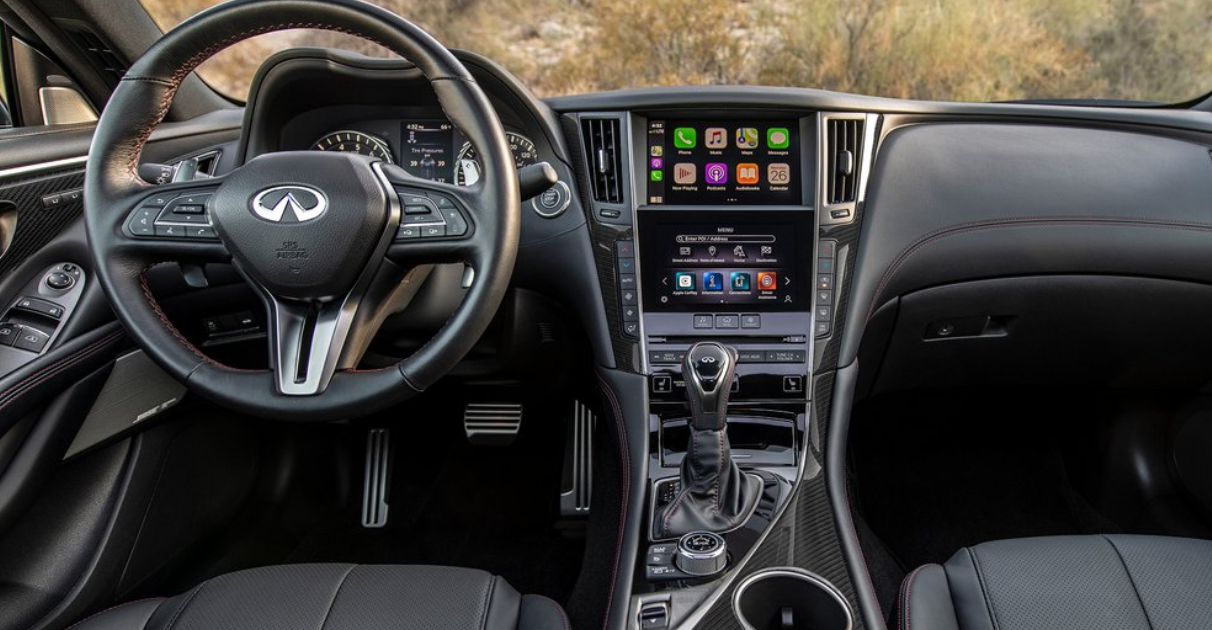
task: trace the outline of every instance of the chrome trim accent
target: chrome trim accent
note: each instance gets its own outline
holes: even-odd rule
[[[857,218],[857,205],[865,202],[867,183],[872,165],[876,131],[879,121],[879,115],[863,113],[827,113],[819,115],[818,130],[818,176],[817,191],[818,225],[824,226],[849,224]],[[835,204],[829,204],[826,198],[828,179],[833,175],[824,173],[830,162],[828,139],[828,122],[838,120],[855,120],[863,122],[862,155],[859,165],[855,201]],[[848,218],[836,220],[830,217],[829,211],[848,209],[851,213]]]
[[[540,197],[546,192],[540,194],[531,199],[531,205],[533,210],[540,216],[547,219],[556,218],[563,214],[571,204],[572,195],[569,186],[562,181],[557,181],[552,187],[563,189],[564,201],[559,207],[549,211],[546,211],[539,202]]]
[[[326,389],[336,371],[362,299],[395,236],[402,212],[399,198],[379,163],[375,162],[372,167],[389,204],[387,223],[368,265],[350,292],[341,301],[332,301],[319,305],[318,311],[313,314],[313,305],[309,303],[280,300],[261,287],[257,287],[270,303],[273,332],[270,337],[276,368],[275,372],[279,393],[290,396],[306,396],[320,394]],[[311,330],[309,351],[306,357],[301,357],[304,337]],[[298,376],[304,367],[307,375],[301,381]]]
[[[39,105],[42,111],[43,125],[63,125],[89,123],[96,122],[98,118],[96,111],[80,92],[73,87],[59,86],[46,86],[38,89]]]
[[[739,605],[740,598],[749,587],[760,580],[772,577],[788,577],[805,581],[821,588],[841,605],[847,620],[844,630],[853,630],[853,614],[848,603],[838,589],[825,579],[811,572],[794,567],[779,567],[758,571],[742,580],[733,593],[732,602],[732,608],[734,615],[746,630],[759,630],[753,626],[740,614]]]
[[[678,541],[675,563],[678,568],[687,574],[698,577],[703,577],[720,573],[726,566],[726,543],[723,537],[711,532],[703,531],[686,533]],[[696,551],[688,547],[688,540],[694,537],[705,537],[715,543],[715,547],[709,551],[705,552]]]
[[[0,180],[16,177],[24,175],[56,170],[71,166],[81,165],[87,162],[88,155],[73,157],[5,169],[0,169]]]

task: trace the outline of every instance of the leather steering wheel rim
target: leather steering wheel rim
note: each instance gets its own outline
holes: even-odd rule
[[[86,227],[97,275],[116,313],[138,345],[163,368],[193,391],[220,404],[257,416],[297,420],[323,420],[362,415],[402,401],[431,386],[462,359],[486,329],[505,295],[514,267],[521,220],[521,206],[512,155],[497,113],[466,68],[443,46],[418,27],[392,12],[358,0],[231,0],[195,15],[157,41],[131,68],[115,90],[98,123],[88,158],[85,186]],[[474,234],[458,247],[457,257],[475,270],[475,281],[446,325],[415,354],[392,367],[365,371],[347,369],[335,371],[322,391],[310,396],[283,395],[273,371],[238,369],[219,364],[191,344],[166,317],[147,286],[147,269],[181,255],[213,260],[231,256],[222,227],[223,244],[139,242],[122,229],[128,216],[158,190],[140,179],[136,171],[144,145],[168,111],[179,85],[198,65],[221,50],[253,36],[293,28],[323,29],[361,37],[395,52],[415,64],[431,84],[447,117],[475,146],[484,171],[481,180],[470,189],[441,191],[469,208]],[[389,184],[427,186],[398,169],[379,164],[372,167]],[[239,169],[258,168],[253,159]],[[371,256],[368,265],[382,264]]]

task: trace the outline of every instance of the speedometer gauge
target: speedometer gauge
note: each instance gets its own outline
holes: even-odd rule
[[[470,186],[479,180],[481,173],[481,167],[474,148],[469,142],[464,144],[459,153],[456,168],[456,184],[464,186]],[[538,155],[534,142],[525,136],[512,132],[506,132],[506,137],[512,151],[516,168],[520,169],[537,162]]]
[[[355,153],[379,159],[389,163],[395,163],[389,144],[383,139],[366,133],[354,131],[337,131],[324,136],[315,142],[311,148],[315,150]]]

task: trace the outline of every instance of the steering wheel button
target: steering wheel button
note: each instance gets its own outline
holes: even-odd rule
[[[413,205],[404,205],[404,213],[407,215],[423,215],[432,213],[429,205],[413,204]]]
[[[441,237],[446,235],[446,225],[425,225],[421,227],[422,231],[422,237],[427,238]]]
[[[437,193],[430,193],[429,196],[439,209],[455,208],[457,207],[451,198]]]
[[[192,215],[199,215],[205,213],[206,207],[202,204],[180,204],[174,208],[173,214]]]
[[[158,237],[173,238],[185,238],[185,227],[176,225],[155,225],[155,234]]]
[[[397,229],[396,239],[414,239],[420,237],[420,227],[413,225],[402,225]]]
[[[461,236],[467,233],[468,227],[467,222],[458,210],[454,208],[449,208],[441,211],[447,223],[446,234],[449,236]]]
[[[132,214],[128,223],[128,228],[132,234],[136,235],[147,236],[154,235],[155,231],[154,223],[157,217],[158,208],[143,207],[136,210]]]
[[[190,238],[210,239],[212,240],[217,239],[217,234],[215,228],[206,224],[205,226],[189,226],[184,228],[186,235]]]

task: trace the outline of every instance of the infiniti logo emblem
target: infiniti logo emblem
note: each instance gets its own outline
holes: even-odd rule
[[[326,211],[328,203],[327,198],[322,191],[311,187],[296,185],[289,185],[270,188],[260,192],[252,199],[251,206],[254,213],[261,218],[275,223],[286,222],[303,222],[318,218]]]

